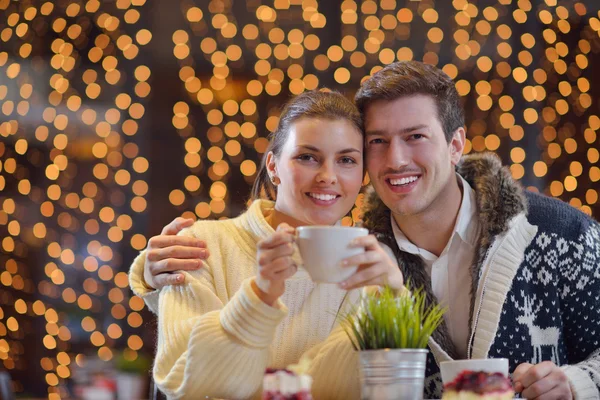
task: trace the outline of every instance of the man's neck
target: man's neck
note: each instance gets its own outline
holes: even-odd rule
[[[440,193],[437,198],[424,212],[414,215],[406,216],[394,214],[393,216],[400,229],[407,239],[418,247],[427,251],[439,257],[452,236],[461,205],[462,199],[464,192],[459,185],[457,180],[453,180],[444,191],[446,193]]]

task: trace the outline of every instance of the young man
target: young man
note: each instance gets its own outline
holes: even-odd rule
[[[444,323],[434,335],[428,362],[426,397],[440,397],[441,387],[437,362],[453,358],[508,358],[517,390],[525,397],[548,399],[600,399],[600,228],[597,222],[562,202],[522,190],[493,154],[462,156],[465,141],[464,112],[452,80],[437,68],[416,62],[401,62],[387,66],[362,85],[355,99],[365,119],[367,167],[376,195],[372,194],[365,213],[365,224],[393,250],[404,275],[415,287],[424,286],[429,303],[440,302],[449,308]],[[191,222],[177,219],[151,240],[144,270],[145,281],[155,288],[172,283],[182,275],[163,272],[200,267],[192,257],[203,258],[208,254],[204,243],[187,243],[172,235]],[[140,274],[131,274],[133,287],[144,287]]]
[[[430,348],[439,362],[449,358],[508,358],[517,390],[525,397],[546,399],[599,398],[600,375],[600,227],[598,223],[563,202],[522,190],[496,156],[489,154],[462,156],[465,142],[464,113],[452,80],[439,69],[417,62],[400,62],[386,67],[364,83],[354,98],[365,119],[367,167],[375,192],[365,214],[366,226],[394,251],[405,278],[426,289],[430,303],[438,301],[448,307],[444,325],[433,336],[442,349]],[[438,366],[430,359],[428,370],[429,395],[439,394]]]

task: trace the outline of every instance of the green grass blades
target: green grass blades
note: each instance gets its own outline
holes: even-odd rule
[[[425,309],[425,295],[420,288],[411,293],[407,291],[400,295],[396,295],[392,289],[386,287],[379,291],[363,295],[359,304],[352,309],[346,314],[341,316],[341,323],[356,350],[369,350],[389,348],[425,348],[429,338],[441,322],[446,309],[436,305]]]

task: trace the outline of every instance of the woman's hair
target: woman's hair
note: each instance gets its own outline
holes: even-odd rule
[[[361,115],[355,105],[348,99],[338,92],[327,92],[314,90],[308,91],[293,98],[285,105],[281,113],[277,129],[269,134],[269,146],[265,152],[251,192],[251,199],[266,198],[274,201],[276,197],[276,187],[271,181],[267,169],[266,160],[269,152],[273,152],[275,157],[279,157],[288,137],[291,125],[302,118],[318,118],[332,120],[343,119],[348,121],[362,133],[363,128]]]

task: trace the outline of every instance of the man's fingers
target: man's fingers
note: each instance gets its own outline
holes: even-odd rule
[[[161,233],[163,235],[176,235],[180,231],[185,228],[190,226],[194,223],[194,219],[188,219],[180,217],[177,217],[170,223],[164,227]]]
[[[190,259],[186,260],[182,259],[176,259],[171,258],[155,262],[149,265],[151,275],[156,276],[169,272],[180,271],[191,271],[196,270],[202,267],[202,263],[200,260]]]
[[[164,273],[154,276],[153,276],[151,284],[155,289],[160,289],[166,286],[173,285],[179,285],[185,283],[185,276],[180,273]]]
[[[154,249],[159,248],[163,248],[177,245],[182,246],[202,248],[206,248],[206,242],[202,240],[190,237],[182,236],[164,235],[155,236],[149,239],[148,247]]]
[[[546,377],[552,372],[556,365],[551,362],[546,361],[535,365],[528,369],[517,381],[521,382],[524,388],[527,388]]]
[[[206,249],[202,249],[193,247],[179,246],[172,246],[165,248],[148,250],[147,255],[147,259],[150,261],[159,261],[171,258],[176,259],[207,259],[207,253]]]
[[[567,377],[564,372],[554,365],[551,373],[540,380],[535,382],[530,386],[526,388],[522,392],[523,397],[531,399],[550,400],[556,399],[559,400],[570,399],[572,398],[572,394]]]
[[[522,392],[522,396],[526,398],[532,399],[541,396],[550,391],[557,385],[549,379],[545,378],[540,380],[525,388]]]
[[[518,365],[514,372],[512,376],[514,384],[514,388],[517,393],[520,393],[524,388],[523,384],[520,381],[521,378],[533,365],[529,363],[523,363],[519,365]]]
[[[516,369],[514,370],[513,375],[513,380],[516,381],[520,379],[529,369],[533,367],[533,364],[527,363],[523,363],[519,365],[518,365]]]

